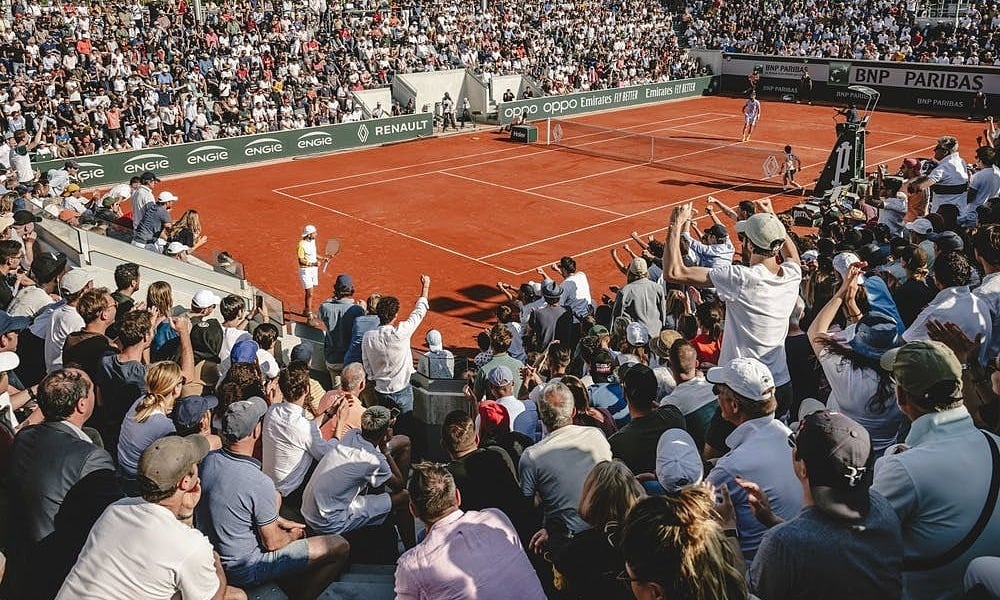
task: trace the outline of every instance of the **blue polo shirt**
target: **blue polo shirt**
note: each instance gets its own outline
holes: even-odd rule
[[[257,529],[278,520],[277,492],[273,482],[262,472],[260,462],[250,457],[235,455],[224,449],[209,452],[198,468],[202,487],[202,496],[195,510],[195,525],[211,542],[220,555],[221,564],[229,577],[244,580],[247,573],[251,573],[263,554]]]

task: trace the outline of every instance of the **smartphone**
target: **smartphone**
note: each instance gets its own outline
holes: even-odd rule
[[[257,295],[256,297],[255,295],[255,305],[256,309],[260,310],[263,309],[264,301],[263,303],[263,298],[261,295]]]

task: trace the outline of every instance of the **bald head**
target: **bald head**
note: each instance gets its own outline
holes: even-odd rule
[[[680,340],[673,345],[670,349],[670,367],[675,377],[679,381],[686,381],[694,378],[697,374],[697,370],[699,362],[696,349],[690,343],[685,340]]]

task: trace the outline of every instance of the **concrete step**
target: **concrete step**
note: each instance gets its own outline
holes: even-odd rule
[[[394,592],[395,565],[359,564],[352,564],[341,576],[340,580],[330,585],[320,596],[320,600],[391,600],[395,597]],[[288,596],[274,583],[246,590],[249,600],[289,600]]]
[[[275,584],[271,583],[266,585],[245,590],[249,600],[288,600],[287,595]]]
[[[330,586],[319,596],[319,600],[393,600],[395,595],[393,582],[385,583],[371,583],[337,582]]]
[[[396,566],[394,565],[376,564],[352,564],[349,568],[349,572],[354,573],[361,573],[380,574],[389,576],[390,578],[394,577]]]

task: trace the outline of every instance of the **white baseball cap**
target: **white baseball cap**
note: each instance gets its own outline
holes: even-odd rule
[[[433,351],[439,351],[443,350],[443,341],[441,333],[437,330],[432,329],[427,332],[426,337],[426,341],[430,350]]]
[[[305,237],[309,235],[317,233],[317,228],[313,225],[310,224],[305,226],[301,237]]]
[[[740,396],[752,401],[761,402],[769,400],[774,397],[775,384],[771,373],[767,366],[755,359],[747,357],[734,358],[728,365],[710,368],[706,374],[706,380],[714,384],[722,384],[727,386]]]
[[[843,252],[836,255],[833,260],[833,267],[843,280],[845,277],[849,267],[854,264],[860,262],[859,256],[851,252]],[[866,281],[864,275],[858,275],[858,284],[862,284]]]
[[[743,233],[757,247],[763,249],[770,249],[776,242],[784,240],[787,234],[783,224],[776,216],[770,213],[757,213],[743,221],[738,221],[735,225],[736,233]]]
[[[0,352],[0,372],[8,372],[14,370],[19,366],[20,362],[19,356],[15,352],[9,351]]]
[[[170,255],[174,255],[179,254],[186,251],[190,249],[189,247],[179,242],[175,241],[169,243],[166,247],[165,254]]]
[[[217,305],[221,302],[221,298],[213,292],[204,289],[197,292],[192,299],[193,306],[202,309]]]
[[[911,231],[913,231],[921,235],[927,235],[933,231],[933,224],[928,219],[922,218],[918,218],[913,221],[905,224],[905,228]]]
[[[87,284],[93,281],[93,274],[85,268],[74,268],[65,273],[60,280],[60,287],[62,291],[71,294],[76,294],[85,288]]]
[[[669,492],[676,492],[685,486],[700,483],[703,477],[703,466],[700,454],[692,437],[682,429],[674,428],[665,431],[660,437],[656,448],[655,474],[658,482]]]
[[[158,194],[157,199],[157,203],[163,203],[177,201],[179,197],[168,191],[163,191]]]

